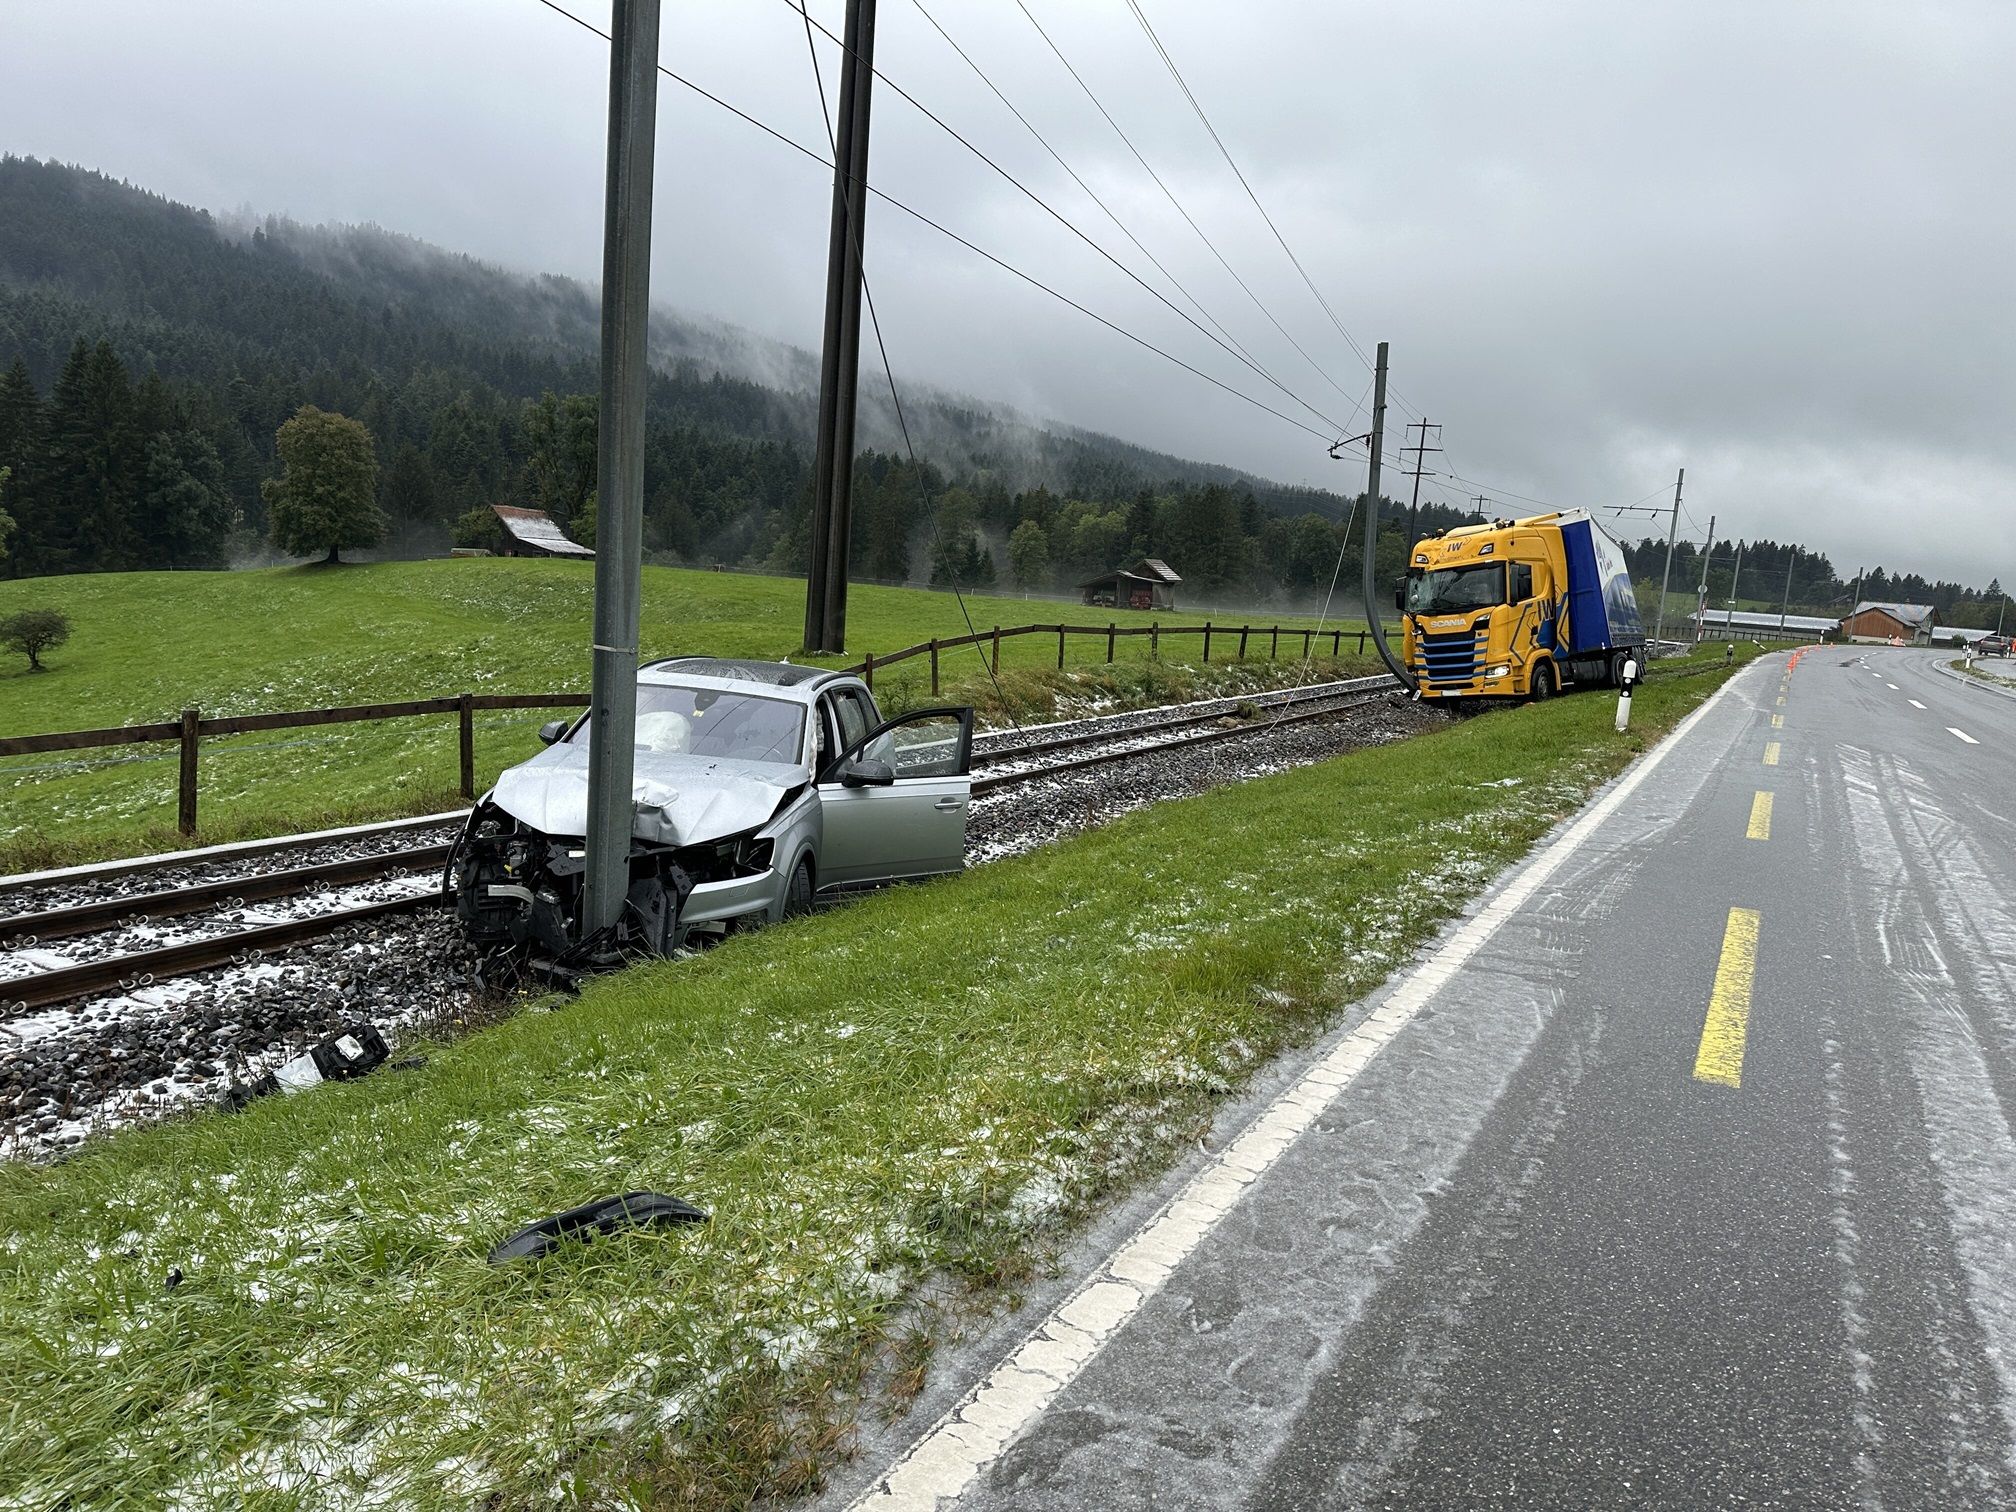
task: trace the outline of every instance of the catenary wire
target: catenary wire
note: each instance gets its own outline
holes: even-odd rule
[[[1127,5],[1165,67],[1291,263],[1332,324],[1361,362],[1369,369],[1375,365],[1337,316],[1329,302],[1311,278],[1242,172],[1137,1],[1126,0]],[[1405,413],[1413,413],[1395,391],[1390,394],[1394,404]]]
[[[1071,77],[1183,219],[1255,306],[1313,370],[1341,397],[1348,398],[1348,393],[1300,344],[1231,264],[1139,149],[1023,1],[1017,0],[1019,8]],[[1352,423],[1363,411],[1363,399],[1353,408]]]
[[[1090,186],[1034,124],[1006,95],[920,0],[912,0],[913,6],[996,98],[1007,108],[1072,180],[1178,293],[1258,370],[1267,371],[1237,339],[1145,245],[1100,195]],[[1279,381],[1269,371],[1266,375],[1279,386]]]
[[[1334,435],[1342,435],[1346,428],[1267,372],[1196,320],[1051,205],[958,130],[871,63],[867,64],[872,75],[992,170],[1054,220],[1199,333],[1329,427]],[[815,19],[811,24],[858,63],[866,63],[839,37]],[[798,0],[781,0],[785,7],[796,10]]]
[[[866,269],[865,252],[858,237],[851,202],[852,174],[840,174],[842,204],[870,321],[898,425],[934,541],[938,535],[938,524],[932,517],[931,502],[898,391]],[[974,650],[1012,727],[1021,729],[987,654],[980,647],[976,628],[965,601],[955,572],[951,578],[952,590]],[[805,24],[805,35],[827,137],[836,162],[839,157],[833,122],[805,0],[798,1]]]
[[[1335,430],[1320,430],[1207,373],[1134,332],[1105,317],[1006,260],[990,252],[872,183],[864,185],[868,193],[997,267],[1055,299],[1103,327],[1236,398],[1325,443],[1334,438]],[[829,171],[835,167],[831,160],[661,63],[657,71],[693,93],[723,109]],[[610,34],[552,0],[535,1],[607,42]]]

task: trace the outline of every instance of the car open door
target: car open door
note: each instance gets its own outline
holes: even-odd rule
[[[973,714],[972,708],[941,708],[913,712],[883,723],[843,750],[821,773],[815,785],[823,823],[818,880],[820,888],[865,886],[963,869]]]

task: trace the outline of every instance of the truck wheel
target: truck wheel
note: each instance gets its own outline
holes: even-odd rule
[[[1537,703],[1549,700],[1555,691],[1555,675],[1552,663],[1542,662],[1534,671],[1531,681],[1530,694],[1531,701]]]
[[[784,901],[783,914],[786,919],[804,915],[812,912],[814,895],[811,861],[809,856],[801,856],[793,871]]]
[[[1621,689],[1624,681],[1624,667],[1631,654],[1624,650],[1618,650],[1611,657],[1608,686]]]

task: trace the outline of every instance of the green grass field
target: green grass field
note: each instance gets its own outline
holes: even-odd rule
[[[471,693],[586,691],[593,573],[580,562],[468,559],[251,572],[94,575],[0,583],[0,614],[45,605],[68,613],[75,630],[40,674],[13,658],[0,673],[0,733],[25,734],[173,719],[185,706],[222,716]],[[455,720],[449,716],[244,735],[204,744],[199,838],[216,840],[447,808],[457,804]],[[148,745],[0,760],[0,871],[174,846],[174,746]],[[641,645],[646,656],[713,653],[773,658],[795,655],[802,638],[802,580],[653,568],[645,571]],[[1056,640],[1030,636],[1003,642],[1003,689],[1024,717],[1047,717],[1059,700],[1122,705],[1242,684],[1234,673],[1182,671],[1198,658],[1196,637],[1164,648],[1162,667],[1150,667],[1147,640],[1121,641],[1116,674],[1103,673],[1104,642],[1074,637],[1067,646],[1072,679],[1055,675]],[[850,593],[850,657],[826,659],[836,665],[967,631],[950,593],[858,586]],[[546,716],[532,710],[478,716],[478,784],[537,750],[532,734]],[[1041,622],[1104,623],[1112,613],[1017,598],[968,597],[978,629]],[[943,657],[944,699],[999,704],[981,658],[970,648]],[[928,694],[928,666],[921,658],[877,679],[878,696],[896,708]],[[1156,615],[1165,624],[1202,624],[1200,616]],[[1214,637],[1214,658],[1236,649]]]
[[[415,1507],[671,1506],[722,1509],[814,1485],[856,1416],[888,1405],[859,1397],[881,1359],[899,1390],[914,1389],[946,1312],[1004,1302],[1101,1200],[1166,1166],[1259,1064],[1337,1021],[1548,829],[1724,680],[1714,668],[1645,685],[1630,736],[1611,733],[1613,698],[1585,694],[1487,713],[1433,734],[1147,810],[1047,850],[742,937],[700,956],[603,977],[555,1012],[529,1012],[430,1051],[425,1066],[108,1138],[54,1168],[0,1168],[0,1503],[13,1506]],[[685,1196],[712,1212],[705,1227],[628,1235],[504,1269],[485,1266],[485,1251],[521,1222],[590,1198],[641,1186]]]

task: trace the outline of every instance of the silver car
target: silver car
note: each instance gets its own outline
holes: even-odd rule
[[[638,674],[633,828],[628,905],[616,940],[584,941],[580,924],[587,806],[588,720],[554,721],[539,732],[549,749],[502,774],[493,790],[474,807],[449,866],[459,914],[470,937],[483,946],[526,946],[565,963],[588,948],[664,953],[700,938],[807,910],[822,896],[963,869],[973,714],[970,708],[932,708],[884,721],[866,684],[850,675],[783,663],[688,657],[651,663]]]

